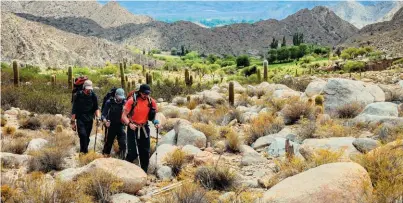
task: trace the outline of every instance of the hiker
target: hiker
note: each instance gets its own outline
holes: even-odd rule
[[[125,158],[126,148],[126,134],[124,129],[125,127],[121,121],[121,117],[123,110],[124,105],[126,102],[125,93],[122,88],[116,89],[114,97],[106,101],[104,107],[102,111],[102,119],[107,129],[107,135],[105,141],[104,147],[102,152],[105,157],[110,157],[110,153],[116,136],[117,137],[119,148],[119,157],[123,159]]]
[[[149,163],[150,151],[150,129],[147,121],[152,121],[156,128],[159,128],[159,121],[155,119],[156,115],[157,109],[156,101],[150,97],[151,90],[150,86],[146,84],[142,84],[137,92],[126,102],[122,116],[122,122],[128,126],[127,136],[128,152],[126,157],[126,161],[133,162],[139,155],[139,161],[142,169],[147,173]]]
[[[97,121],[101,120],[100,119],[100,111],[98,105],[97,95],[93,91],[92,82],[86,79],[82,86],[82,90],[77,91],[74,97],[73,102],[71,124],[74,131],[77,129],[80,140],[80,153],[88,153],[88,147],[90,140],[90,134],[92,129],[94,116]]]

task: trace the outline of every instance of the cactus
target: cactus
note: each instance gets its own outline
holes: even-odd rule
[[[16,61],[13,61],[13,65],[14,79],[14,85],[15,87],[19,87],[19,72],[18,65]]]
[[[146,73],[146,84],[150,84],[149,78],[150,74],[148,73]]]
[[[189,80],[189,86],[192,86],[193,84],[193,77],[194,76],[190,75]]]
[[[234,104],[234,84],[235,83],[231,82],[229,84],[229,103],[232,107]]]
[[[136,87],[136,83],[135,80],[133,80],[131,81],[131,85],[134,89]]]
[[[268,79],[268,61],[266,60],[265,59],[263,63],[264,69],[264,78],[263,76],[264,81],[267,81]]]
[[[123,59],[123,63],[124,69],[125,71],[127,67],[127,59]]]
[[[257,75],[257,79],[259,83],[261,80],[261,74],[260,69],[257,69],[257,74],[256,72]]]
[[[298,77],[298,69],[295,69],[295,77]]]
[[[315,98],[315,105],[318,106],[322,106],[324,101],[324,97],[321,95],[317,95]]]
[[[187,102],[189,103],[191,100],[191,98],[189,94],[187,97]]]
[[[73,80],[72,71],[72,67],[70,67],[72,66],[68,67],[68,87],[72,89],[73,89]]]
[[[149,74],[149,80],[148,78],[149,83],[147,84],[152,85],[153,80],[152,82],[153,78],[152,80],[153,77],[152,74]]]
[[[125,81],[128,81],[128,77],[129,76],[125,75]]]
[[[145,67],[143,63],[142,67],[142,71],[144,74],[145,70]]]
[[[175,86],[179,86],[179,78],[177,76],[175,79]]]
[[[128,91],[130,91],[131,87],[131,83],[132,85],[131,81],[126,81],[127,92]]]
[[[124,70],[122,64],[123,63],[120,63],[120,67],[121,81],[121,86],[124,90],[125,88],[125,79]]]
[[[51,78],[51,82],[53,86],[56,86],[56,75],[52,75]]]
[[[188,86],[190,86],[190,81],[189,70],[187,69],[185,69],[185,84]]]
[[[157,87],[160,87],[161,85],[161,84],[160,80],[157,80]]]
[[[142,83],[142,79],[139,79],[138,82],[141,86]]]

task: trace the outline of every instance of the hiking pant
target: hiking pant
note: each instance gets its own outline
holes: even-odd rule
[[[136,143],[138,148],[141,166],[142,169],[147,173],[149,163],[150,151],[150,130],[148,125],[144,126],[145,131],[146,129],[147,137],[145,136],[144,131],[142,127],[136,128],[135,132],[128,127],[127,135],[127,139],[128,153],[126,157],[126,161],[131,162],[133,162],[138,156],[136,149]],[[140,137],[138,140],[138,133],[140,130]]]
[[[124,125],[123,125],[120,123],[111,123],[111,124],[107,130],[107,134],[102,154],[110,154],[115,138],[116,136],[119,146],[119,153],[118,153],[120,158],[123,159],[125,158],[126,150],[126,134],[124,130]]]
[[[79,119],[77,119],[77,129],[78,135],[80,139],[80,153],[88,153],[88,148],[90,140],[90,134],[92,130],[93,121],[83,121]]]

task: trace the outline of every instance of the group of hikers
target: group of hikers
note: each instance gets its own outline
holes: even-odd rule
[[[88,153],[88,149],[90,140],[90,135],[93,125],[93,120],[97,120],[97,128],[99,123],[103,123],[105,129],[105,143],[102,151],[103,157],[110,157],[111,150],[116,137],[119,147],[118,157],[131,163],[139,157],[139,162],[142,169],[147,172],[149,163],[150,151],[150,129],[148,121],[152,121],[158,132],[159,126],[159,122],[156,118],[157,107],[156,102],[150,95],[152,90],[148,84],[143,84],[134,90],[130,92],[126,98],[124,89],[120,88],[112,88],[110,92],[105,96],[102,106],[102,112],[99,108],[97,96],[93,90],[92,82],[86,77],[80,77],[75,80],[74,84],[72,100],[72,110],[71,125],[73,130],[77,132],[80,139],[80,153]],[[124,129],[127,128],[127,135]]]

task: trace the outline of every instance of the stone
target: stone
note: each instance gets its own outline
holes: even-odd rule
[[[357,102],[361,103],[365,105],[375,102],[380,102],[385,101],[385,94],[379,86],[365,83],[361,81],[355,81],[346,79],[336,78],[330,78],[326,84],[323,90],[324,98],[325,98],[324,102],[325,112],[328,113],[334,113],[336,109],[340,106],[353,102]]]
[[[30,141],[26,150],[24,153],[24,154],[28,154],[30,152],[41,150],[48,142],[47,140],[40,138],[35,138]]]
[[[159,98],[158,97],[157,102],[160,103],[164,102],[164,99],[163,98]]]
[[[257,117],[258,115],[258,113],[254,112],[246,112],[242,114],[240,120],[241,123],[246,123],[251,121],[252,119]]]
[[[171,167],[167,166],[163,166],[158,169],[157,174],[158,178],[164,181],[168,181],[172,179],[173,178],[172,173],[173,175]]]
[[[287,137],[289,134],[293,134],[292,130],[290,128],[286,127],[287,128],[283,128],[280,132],[273,134],[268,135],[258,138],[252,145],[253,149],[255,149],[255,150],[269,146],[271,143],[275,141],[274,137],[278,137],[287,138]]]
[[[218,197],[219,202],[231,202],[235,201],[236,196],[235,192],[227,192],[223,194]]]
[[[264,193],[263,198],[263,202],[283,203],[297,203],[301,202],[320,203],[328,202],[337,203],[351,202],[362,203],[370,202],[373,188],[372,189],[371,180],[367,172],[363,167],[356,163],[350,162],[341,162],[339,163],[333,163],[322,165],[318,167],[310,169],[299,174],[287,178],[274,186]]]
[[[369,138],[358,138],[354,140],[352,144],[353,144],[354,148],[355,146],[357,150],[363,153],[366,153],[380,146],[380,143],[377,141],[373,139]]]
[[[279,98],[284,99],[294,97],[299,97],[301,96],[301,92],[296,91],[291,89],[284,89],[282,90],[275,90],[273,94],[274,99],[275,98]]]
[[[16,168],[23,167],[21,166],[27,167],[32,156],[28,155],[22,155],[10,153],[4,152],[0,152],[0,156],[2,164],[4,164],[3,167],[6,168]]]
[[[245,166],[252,165],[254,164],[267,162],[267,159],[263,157],[260,153],[256,152],[252,147],[246,145],[242,145],[241,148],[242,156],[241,161],[241,165]]]
[[[199,152],[194,158],[194,161],[195,165],[203,165],[212,164],[214,163],[213,154],[210,152],[204,151]]]
[[[160,122],[160,126],[164,126],[167,122],[167,120],[163,113],[158,112],[156,115],[156,119]]]
[[[320,95],[322,93],[325,86],[327,82],[323,80],[319,79],[317,79],[309,83],[305,90],[305,92],[306,96],[311,97],[315,96],[316,95]]]
[[[218,92],[206,90],[202,92],[203,98],[204,101],[208,104],[214,106],[216,105],[225,103],[225,100]]]
[[[360,113],[363,114],[373,115],[380,116],[391,116],[398,117],[398,105],[394,103],[388,102],[375,102],[377,103],[372,103],[367,105],[363,111]]]
[[[173,129],[167,133],[163,136],[161,138],[159,141],[158,146],[160,146],[164,144],[176,145],[176,134],[174,129]]]
[[[350,160],[350,156],[358,154],[360,154],[360,152],[352,145],[353,141],[357,138],[351,137],[330,137],[332,138],[316,139],[305,139],[302,144],[301,146],[302,150],[301,152],[301,149],[298,151],[303,155],[305,159],[309,159],[310,157],[305,155],[310,154],[314,154],[316,150],[320,149],[324,149],[332,151],[337,152],[341,150],[343,151],[343,154],[341,158],[345,160]]]
[[[285,147],[286,139],[281,137],[274,137],[274,140],[267,149],[268,154],[274,157],[286,156],[284,155],[286,154]],[[289,141],[290,145],[292,145],[294,148],[294,155],[298,155],[299,153],[299,144],[291,141]]]
[[[98,152],[102,152],[104,145],[103,146],[104,141],[104,137],[105,137],[103,134],[99,133],[97,135],[95,151]],[[88,148],[89,150],[93,150],[95,145],[95,134],[91,136],[90,135],[90,140]],[[96,129],[93,129],[93,133],[95,130]],[[99,130],[98,132],[100,132]]]
[[[20,112],[15,109],[9,109],[11,110],[7,110],[3,113],[7,115],[12,115],[17,116],[19,113]]]
[[[125,193],[119,193],[111,196],[110,199],[111,203],[141,203],[141,200],[137,197],[136,196]]]
[[[246,87],[245,89],[241,84],[240,86],[239,82],[235,81],[230,81],[233,82],[234,86],[234,89],[235,93],[242,93],[246,91]]]
[[[183,105],[187,103],[187,98],[179,96],[176,96],[176,97],[172,99],[172,103],[177,106]]]
[[[198,153],[202,151],[198,148],[192,145],[184,145],[186,146],[182,147],[182,151],[186,153],[186,156],[190,158],[194,158],[194,156]]]
[[[247,180],[242,180],[241,183],[242,186],[250,188],[258,188],[259,186],[258,179],[245,179]]]
[[[189,144],[197,147],[202,148],[206,147],[206,144],[207,140],[205,134],[193,128],[192,126],[188,125],[179,125],[177,131],[175,130],[178,136],[177,139],[177,145],[182,146],[188,145]]]
[[[148,172],[153,173],[161,167],[166,163],[165,158],[166,156],[175,151],[178,147],[173,145],[167,144],[163,144],[159,146],[158,146],[156,150],[156,152],[154,152],[150,158]]]

